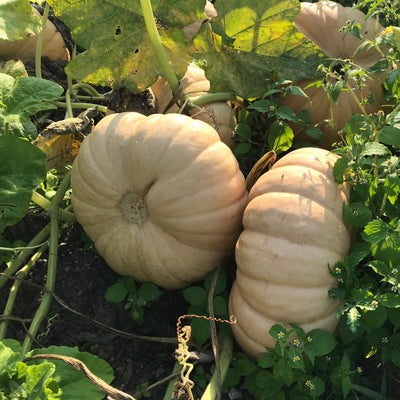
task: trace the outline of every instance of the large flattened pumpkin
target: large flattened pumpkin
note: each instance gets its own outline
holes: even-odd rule
[[[217,267],[225,256],[233,253],[236,240],[241,230],[241,219],[247,196],[244,178],[230,149],[221,142],[216,131],[204,122],[179,114],[154,114],[148,117],[135,112],[107,115],[84,140],[72,169],[72,204],[76,217],[110,267],[122,275],[132,276],[139,281],[151,281],[166,289],[179,289],[203,278],[207,273]]]

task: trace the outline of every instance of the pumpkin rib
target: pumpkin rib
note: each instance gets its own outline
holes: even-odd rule
[[[272,241],[271,246],[267,246],[261,241],[260,246],[263,250],[256,251],[252,250],[250,256],[248,251],[241,251],[236,256],[238,267],[241,271],[240,264],[244,263],[246,264],[258,261],[258,266],[251,269],[246,267],[246,274],[256,280],[266,280],[273,279],[272,282],[274,282],[278,279],[286,276],[287,282],[296,282],[300,285],[308,286],[304,281],[312,282],[312,278],[318,271],[318,267],[311,268],[305,272],[301,272],[302,279],[295,274],[299,270],[289,268],[287,273],[283,273],[283,276],[278,275],[277,272],[280,264],[284,262],[293,263],[297,260],[299,262],[306,262],[312,254],[316,254],[318,250],[318,246],[307,246],[307,248],[299,245],[294,248],[292,253],[288,253],[288,255],[279,256],[273,251],[281,246],[286,246],[287,244],[284,239]],[[315,261],[323,261],[326,268],[326,272],[319,279],[327,281],[328,284],[335,282],[335,280],[329,273],[327,257],[333,261],[335,258],[344,256],[344,253],[331,252],[316,256]],[[269,262],[274,270],[268,273],[263,267],[264,262]],[[295,256],[301,252],[305,252],[305,256]],[[242,241],[239,246],[247,246]],[[270,254],[270,256],[264,256],[265,253]],[[293,279],[289,276],[294,274]],[[249,243],[252,238],[250,235]]]
[[[329,297],[328,292],[331,286],[327,285],[321,285],[313,287],[301,287],[297,285],[292,286],[286,283],[277,283],[269,282],[267,284],[246,276],[246,274],[238,274],[238,284],[241,289],[242,296],[247,299],[248,305],[260,314],[267,309],[269,318],[286,323],[294,322],[298,324],[302,324],[306,322],[314,322],[323,318],[327,313],[336,312],[338,307],[338,301]]]

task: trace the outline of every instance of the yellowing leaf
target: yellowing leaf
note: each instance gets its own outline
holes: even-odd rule
[[[65,167],[67,165],[73,162],[79,150],[81,144],[85,136],[80,132],[74,132],[76,133],[59,134],[53,133],[45,134],[40,134],[37,139],[32,143],[46,153],[47,157],[47,161],[46,165],[48,170],[55,169],[58,171],[62,171]]]

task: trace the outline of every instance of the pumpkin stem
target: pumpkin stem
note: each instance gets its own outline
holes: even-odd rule
[[[274,150],[272,150],[262,156],[254,165],[250,171],[246,179],[246,187],[249,192],[250,190],[257,180],[261,174],[269,164],[272,166],[276,159],[276,154]]]
[[[167,55],[161,41],[157,28],[155,21],[153,12],[150,0],[140,0],[140,2],[147,31],[149,35],[150,40],[157,59],[165,77],[169,84],[173,93],[177,92],[179,88],[179,82],[172,67],[169,62]]]

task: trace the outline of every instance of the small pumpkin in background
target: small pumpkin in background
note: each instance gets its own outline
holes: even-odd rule
[[[323,149],[315,148],[301,148],[284,156],[256,181],[249,194],[249,201],[244,212],[243,223],[243,230],[236,245],[237,275],[230,294],[229,311],[238,320],[232,327],[235,338],[244,351],[255,358],[265,351],[265,347],[274,348],[275,340],[267,333],[276,322],[286,326],[292,322],[307,331],[318,328],[333,334],[339,321],[335,316],[340,302],[329,297],[328,290],[337,285],[337,279],[330,274],[328,265],[332,267],[347,255],[350,245],[350,234],[342,218],[342,205],[349,200],[349,185],[338,186],[333,175],[333,166],[338,156]]]
[[[364,68],[369,68],[381,59],[379,52],[374,48],[365,47],[361,50],[357,51],[363,41],[341,29],[350,21],[361,25],[360,33],[366,38],[372,40],[384,29],[374,18],[367,18],[360,10],[344,7],[337,3],[329,1],[322,1],[315,3],[302,2],[300,12],[294,20],[297,29],[313,42],[330,58],[338,59],[336,66],[340,74],[340,60],[351,59],[354,64]],[[312,121],[318,123],[322,121],[331,119],[330,107],[332,107],[334,127],[327,122],[317,126],[324,134],[323,142],[313,140],[304,133],[294,138],[296,142],[305,141],[316,144],[320,147],[329,149],[333,142],[340,140],[338,133],[344,126],[353,114],[360,114],[361,110],[350,93],[343,91],[339,94],[336,104],[328,99],[326,92],[322,87],[313,86],[307,89],[304,88],[316,80],[308,79],[294,83],[305,91],[311,101],[301,96],[291,94],[287,94],[283,99],[282,105],[288,106],[298,113],[304,109],[310,112]],[[372,93],[375,100],[374,104],[367,103],[365,107],[368,114],[378,111],[382,105],[383,97],[382,84],[386,76],[385,74],[371,73],[365,79],[365,87],[353,90],[359,101]],[[354,88],[356,82],[350,78],[349,85]],[[295,132],[300,126],[294,125]]]
[[[226,102],[212,102],[197,108],[195,107],[190,110],[192,117],[203,121],[207,123],[217,131],[222,141],[233,150],[235,143],[233,138],[236,121],[234,111],[230,104]],[[210,89],[210,83],[206,77],[204,70],[199,67],[194,63],[190,63],[184,76],[181,80],[181,86],[183,91],[190,97],[196,97],[206,94]],[[167,112],[174,113],[179,111],[178,105],[174,104],[167,109],[168,106],[173,97],[173,95],[167,81],[160,76],[157,81],[152,85],[151,90],[155,98],[157,111],[159,113]]]
[[[210,271],[216,268],[227,255],[233,254],[236,241],[241,231],[241,218],[248,197],[244,177],[232,152],[220,139],[216,131],[206,123],[180,114],[154,114],[147,116],[133,112],[111,114],[102,119],[85,139],[73,164],[71,180],[72,188],[72,204],[76,217],[110,267],[122,275],[131,276],[140,281],[149,281],[168,289],[179,289],[204,278]]]
[[[36,46],[38,35],[32,34],[23,39],[14,41],[0,40],[0,56],[7,60],[14,59],[18,59],[24,62],[35,57]],[[46,56],[53,60],[61,60],[70,61],[70,56],[69,51],[62,36],[53,23],[49,20],[47,20],[43,42],[41,55]],[[32,7],[36,15],[42,19],[41,14],[33,7]]]

